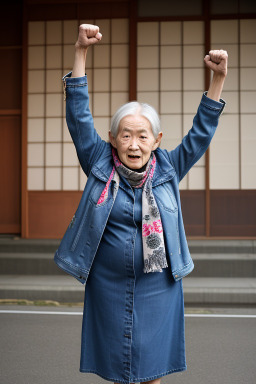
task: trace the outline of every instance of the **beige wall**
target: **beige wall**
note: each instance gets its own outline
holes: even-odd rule
[[[217,20],[211,22],[211,35],[212,49],[220,48],[228,50],[229,56],[229,69],[227,78],[224,87],[223,97],[227,103],[225,111],[220,121],[219,127],[211,145],[210,158],[210,189],[256,189],[256,132],[255,128],[256,124],[256,20]]]
[[[77,38],[78,24],[77,20],[67,21],[29,22],[28,49],[28,190],[83,190],[86,178],[79,165],[75,149],[65,122],[65,103],[63,99],[62,82],[61,77],[72,69],[74,54],[74,44]],[[95,126],[103,139],[107,139],[111,115],[122,104],[128,101],[129,59],[128,52],[129,32],[127,19],[106,19],[102,20],[81,20],[80,23],[91,23],[99,25],[104,38],[101,43],[89,50],[86,70],[90,95],[90,108],[93,114]]]
[[[148,103],[153,105],[160,115],[163,133],[162,147],[170,150],[176,147],[191,127],[193,118],[201,98],[204,87],[204,64],[203,60],[204,54],[204,27],[203,22],[197,21],[193,22],[189,21],[187,22],[142,22],[138,23],[138,42],[137,55],[138,59],[137,82],[137,97],[139,101]],[[180,185],[181,189],[205,189],[205,160],[203,156],[186,177],[182,181]]]
[[[28,190],[82,190],[86,180],[79,166],[75,150],[65,122],[65,104],[63,98],[61,77],[72,68],[75,41],[79,22],[76,20],[67,21],[29,22],[28,52]],[[137,26],[137,100],[149,103],[155,107],[160,115],[164,135],[162,147],[170,150],[176,146],[191,127],[193,118],[204,90],[204,26],[202,21],[173,22],[139,22]],[[228,102],[225,111],[222,115],[217,132],[211,144],[210,157],[210,189],[256,189],[256,158],[255,154],[256,138],[256,20],[216,20],[211,22],[211,48],[227,49],[229,54],[229,72],[224,87],[223,98]],[[101,43],[89,50],[87,65],[88,80],[90,95],[90,105],[96,127],[102,138],[106,139],[111,116],[120,105],[128,101],[129,59],[129,34],[128,19],[85,20],[99,25],[104,37]],[[205,161],[204,156],[192,169],[181,183],[181,189],[205,189]]]

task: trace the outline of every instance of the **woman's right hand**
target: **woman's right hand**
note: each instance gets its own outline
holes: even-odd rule
[[[99,27],[95,25],[87,24],[81,24],[79,27],[79,32],[78,39],[75,45],[76,48],[87,48],[91,45],[98,43],[101,39],[102,35],[99,31]]]
[[[81,77],[85,75],[86,58],[89,46],[97,43],[102,39],[102,35],[99,31],[99,27],[94,25],[88,24],[81,24],[79,27],[79,32],[78,39],[75,45],[75,56],[73,68],[72,73],[72,77]]]

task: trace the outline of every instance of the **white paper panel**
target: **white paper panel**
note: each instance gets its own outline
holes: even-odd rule
[[[66,166],[78,166],[78,159],[75,147],[73,143],[64,143],[63,146],[63,165]]]
[[[183,24],[183,44],[203,44],[204,42],[204,23],[200,21],[185,21]]]
[[[182,89],[182,70],[180,69],[162,69],[160,72],[160,90],[163,91],[181,91]]]
[[[60,142],[62,139],[62,118],[46,118],[46,139],[47,143],[49,141]]]
[[[137,72],[137,92],[150,91],[157,91],[159,88],[159,73],[158,69],[146,69],[142,70],[138,69]]]
[[[61,117],[62,115],[62,107],[63,95],[62,93],[60,94],[46,94],[46,116],[49,117]]]
[[[44,92],[45,84],[44,75],[45,77],[45,72],[42,70],[29,70],[28,73],[28,93],[42,93]]]
[[[29,118],[28,121],[28,142],[40,142],[44,141],[44,118]]]
[[[128,19],[112,19],[111,22],[111,40],[113,44],[124,43],[128,43],[129,41],[129,26]]]
[[[205,167],[193,166],[189,172],[189,189],[192,190],[204,190],[205,188]]]
[[[94,68],[106,68],[110,67],[110,45],[95,45],[94,48]]]
[[[138,47],[137,50],[137,68],[158,68],[159,66],[159,48],[157,47]]]
[[[94,93],[94,101],[93,116],[108,116],[110,111],[110,94],[108,93]]]
[[[46,68],[51,69],[61,69],[62,65],[62,47],[59,45],[55,45],[53,46],[47,46],[46,49]]]
[[[161,40],[160,41],[161,45],[170,45],[181,44],[181,38],[182,34],[181,33],[181,29],[182,23],[180,22],[161,22],[160,25],[161,36]]]
[[[44,144],[42,143],[35,144],[29,143],[28,146],[28,151],[27,162],[28,166],[43,166],[44,164]]]
[[[62,158],[61,147],[61,143],[46,143],[46,160],[45,162],[46,166],[61,166],[62,161],[61,156]]]
[[[61,190],[61,168],[57,167],[52,167],[54,168],[46,168],[45,172],[45,176],[46,180],[45,179],[46,184],[45,189],[48,190]]]
[[[129,65],[129,48],[128,44],[117,44],[111,46],[111,66],[114,67],[126,67],[126,69]]]
[[[148,45],[152,46],[154,45],[158,45],[159,39],[159,27],[157,22],[139,22],[137,25],[137,42],[138,46],[143,45]]]
[[[62,42],[62,22],[60,21],[47,21],[46,24],[46,44],[61,44]]]
[[[159,93],[157,92],[153,92],[153,91],[151,92],[138,92],[137,95],[137,100],[140,102],[146,103],[150,105],[155,108],[158,113],[159,111]]]
[[[77,42],[78,32],[78,21],[76,20],[65,20],[63,23],[63,43],[66,44],[75,44],[76,40]]]
[[[118,108],[129,101],[129,94],[126,92],[112,92],[111,97],[111,116],[116,112]]]
[[[39,167],[37,168],[28,168],[28,175],[27,186],[28,190],[43,190],[44,188],[44,168],[39,168]]]
[[[31,94],[33,95],[28,95],[28,117],[44,117],[44,95],[36,94]]]
[[[42,21],[32,22],[32,21],[28,23],[28,44],[31,45],[41,45],[45,43],[45,23]]]
[[[160,92],[160,113],[168,113],[166,114],[172,113],[176,114],[182,112],[182,93],[180,92]]]
[[[250,20],[241,20],[240,25],[240,39],[241,43],[256,43],[256,20],[254,19]]]
[[[211,22],[211,43],[213,44],[234,43],[238,43],[238,20],[214,20],[212,21]],[[218,49],[222,49],[221,47]]]
[[[176,68],[180,69],[182,65],[182,51],[181,46],[161,46],[160,51],[160,62],[161,68]]]
[[[129,70],[125,68],[115,68],[111,70],[111,90],[115,92],[120,92],[124,91],[128,92],[129,88]]]
[[[79,168],[77,167],[73,167],[69,168],[65,167],[63,169],[63,190],[78,190],[78,180]]]

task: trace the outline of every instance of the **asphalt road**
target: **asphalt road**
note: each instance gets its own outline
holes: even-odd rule
[[[1,345],[0,370],[0,384],[105,384],[110,383],[93,374],[81,374],[79,370],[81,322],[82,323],[81,308],[53,308],[0,306],[0,341]],[[203,318],[197,314],[193,317],[186,316],[186,350],[188,370],[184,372],[164,376],[161,380],[161,384],[256,384],[256,309],[229,309],[220,309],[218,310],[203,311]],[[208,317],[207,312],[214,313],[224,314],[225,317]],[[227,317],[231,314],[236,315],[247,314],[253,317]],[[43,311],[43,314],[27,312],[23,313],[19,311]],[[9,312],[17,309],[18,313]],[[53,311],[58,313],[49,314]]]

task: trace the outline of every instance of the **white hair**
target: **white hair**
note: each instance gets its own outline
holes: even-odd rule
[[[113,137],[116,138],[120,122],[123,118],[129,115],[134,115],[138,114],[146,118],[150,122],[153,134],[156,139],[160,131],[160,120],[158,114],[154,108],[148,104],[144,103],[140,103],[136,101],[132,101],[127,103],[123,105],[116,111],[111,120],[110,129]]]

